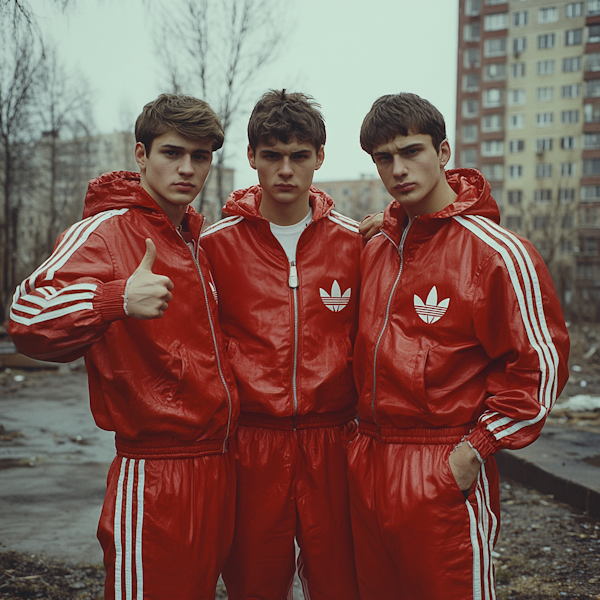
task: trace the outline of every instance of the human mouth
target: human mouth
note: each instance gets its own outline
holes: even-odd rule
[[[183,192],[188,192],[194,189],[196,187],[190,182],[178,182],[173,185],[180,191]]]
[[[393,188],[394,190],[399,192],[404,193],[411,191],[416,187],[416,183],[404,183],[402,184],[398,184]]]

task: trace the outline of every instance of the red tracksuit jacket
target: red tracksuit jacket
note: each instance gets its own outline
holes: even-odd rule
[[[362,259],[362,282],[360,322],[354,357],[361,425],[370,428],[440,428],[474,424],[468,440],[483,459],[503,448],[521,448],[536,439],[553,404],[567,380],[568,336],[558,299],[544,263],[530,242],[500,227],[498,207],[490,195],[490,186],[478,171],[465,169],[446,172],[447,180],[458,196],[457,201],[438,213],[417,217],[405,228],[406,215],[402,207],[393,201],[386,209],[382,231],[367,244]]]
[[[357,396],[352,375],[352,349],[356,333],[360,282],[359,269],[362,242],[357,223],[333,211],[333,199],[313,186],[309,189],[314,218],[299,238],[296,256],[297,283],[284,250],[271,232],[269,222],[260,215],[259,208],[262,190],[259,185],[232,193],[224,209],[229,216],[203,232],[201,242],[213,267],[219,298],[219,315],[228,346],[228,354],[238,385],[242,413],[302,421],[323,417],[325,413],[345,413],[350,420],[355,413]]]

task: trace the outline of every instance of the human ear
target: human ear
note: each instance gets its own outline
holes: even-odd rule
[[[250,166],[254,169],[256,170],[255,158],[254,153],[250,145],[248,145],[247,150],[247,154]]]
[[[449,143],[447,139],[446,139],[441,142],[440,147],[438,154],[441,168],[444,168],[449,161],[451,157],[451,151]]]
[[[146,167],[146,152],[144,144],[140,142],[137,142],[134,151],[135,159],[139,167],[141,172],[144,172]]]
[[[322,145],[317,153],[317,157],[315,170],[319,170],[322,165],[325,157],[324,149],[324,145]]]

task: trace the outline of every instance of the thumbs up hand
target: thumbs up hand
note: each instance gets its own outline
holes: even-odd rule
[[[170,279],[166,276],[154,274],[152,268],[157,255],[156,248],[152,240],[149,237],[146,241],[146,252],[139,265],[130,278],[126,296],[126,304],[128,315],[138,319],[150,319],[161,318],[169,303],[172,299],[171,291],[174,286]]]

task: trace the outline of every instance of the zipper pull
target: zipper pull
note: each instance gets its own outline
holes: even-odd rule
[[[296,266],[295,261],[291,261],[290,264],[289,283],[289,287],[293,289],[297,289],[299,284],[298,279]]]

